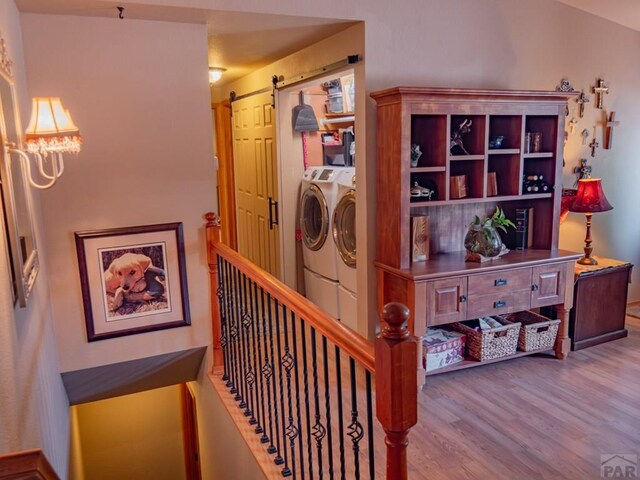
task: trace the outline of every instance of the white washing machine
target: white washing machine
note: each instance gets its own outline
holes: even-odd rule
[[[332,219],[332,235],[338,255],[338,280],[342,286],[355,293],[357,289],[356,284],[356,236],[355,167],[346,167],[339,173],[338,182],[337,200]]]
[[[330,167],[310,167],[305,172],[302,179],[299,212],[303,249],[305,288],[307,297],[334,318],[339,318],[338,299],[338,263],[336,245],[331,239],[331,221],[337,199],[337,179],[342,168]]]
[[[339,307],[339,319],[353,329],[357,329],[357,304],[356,249],[356,214],[355,191],[355,168],[351,167],[342,170],[338,179],[338,197],[332,220],[332,236],[338,253]]]

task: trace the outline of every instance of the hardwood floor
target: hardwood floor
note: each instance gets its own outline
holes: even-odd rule
[[[419,424],[411,431],[409,457],[411,479],[452,480],[600,479],[600,454],[632,454],[640,456],[640,319],[627,317],[628,337],[572,353],[563,362],[549,356],[534,356],[428,378],[426,386],[419,397]]]

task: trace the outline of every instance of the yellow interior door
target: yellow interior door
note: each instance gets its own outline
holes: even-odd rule
[[[272,96],[269,91],[232,102],[233,143],[237,222],[237,237],[238,252],[276,277],[280,276],[277,171],[275,141],[275,117],[272,105]]]

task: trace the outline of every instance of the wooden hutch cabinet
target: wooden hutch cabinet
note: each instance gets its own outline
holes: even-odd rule
[[[377,243],[378,307],[393,300],[405,303],[411,310],[410,329],[417,336],[424,336],[427,326],[441,325],[487,315],[509,313],[545,306],[554,306],[561,323],[555,349],[557,358],[564,358],[569,351],[568,320],[573,298],[573,268],[579,254],[558,250],[558,246],[565,111],[570,94],[558,92],[453,89],[401,87],[371,93],[377,104]],[[533,208],[531,244],[528,249],[511,251],[499,259],[482,263],[465,262],[464,236],[474,216],[491,215],[498,205],[513,221],[516,209]],[[429,260],[412,262],[411,217],[429,216]],[[471,129],[462,138],[466,155],[457,148],[451,149],[452,133],[469,120]],[[543,178],[547,188],[528,192],[524,179],[534,176]],[[431,189],[431,197],[410,195],[414,184]],[[457,178],[465,178],[466,196],[453,191],[452,184]],[[415,167],[411,163],[411,145],[419,145],[422,153]],[[498,136],[504,137],[499,148],[490,148],[490,140]],[[482,364],[465,361],[454,369]],[[533,134],[536,144],[528,142]],[[425,372],[418,372],[423,381]]]

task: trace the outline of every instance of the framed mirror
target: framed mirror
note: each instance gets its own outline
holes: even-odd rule
[[[32,204],[28,185],[21,160],[9,152],[9,145],[21,145],[22,133],[14,82],[10,74],[10,69],[0,69],[0,146],[0,188],[2,196],[3,223],[4,233],[7,239],[7,254],[11,267],[14,302],[25,308],[28,298],[39,270],[39,264],[34,232]]]

